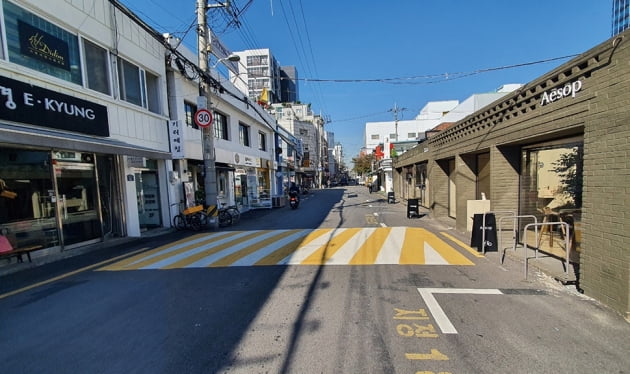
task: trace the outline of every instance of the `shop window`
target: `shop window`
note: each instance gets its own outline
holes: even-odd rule
[[[570,227],[570,232],[572,243],[572,250],[578,250],[574,255],[578,253],[581,240],[581,221],[583,174],[583,141],[537,147],[523,150],[522,155],[520,214],[537,216],[539,222],[566,222]],[[527,243],[539,247],[543,250],[553,253],[561,248],[564,240],[562,226],[546,227],[547,234],[541,236],[540,243]],[[533,238],[533,233],[527,237]]]
[[[228,132],[228,128],[227,117],[221,113],[214,111],[214,118],[213,122],[214,132],[215,138],[226,140],[229,140]]]
[[[250,145],[250,136],[249,132],[250,130],[249,126],[245,125],[246,124],[239,123],[239,140],[240,144],[249,147]]]
[[[19,7],[8,1],[3,2],[6,41],[8,49],[8,58],[12,62],[55,77],[80,85],[82,84],[82,75],[80,61],[79,45],[77,36]]]
[[[107,95],[111,95],[110,80],[110,74],[108,54],[107,50],[98,46],[90,41],[82,39],[85,58],[86,86],[91,89]]]

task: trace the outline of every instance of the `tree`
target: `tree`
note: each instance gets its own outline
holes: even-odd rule
[[[361,153],[356,157],[352,158],[353,165],[353,171],[355,171],[358,175],[362,175],[366,174],[372,170],[372,165],[375,159],[374,155],[370,153],[370,154]]]

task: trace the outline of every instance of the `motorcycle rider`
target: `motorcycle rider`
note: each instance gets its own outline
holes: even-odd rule
[[[299,194],[300,190],[298,186],[297,186],[295,182],[291,182],[291,184],[289,188],[289,194],[290,196],[292,192],[295,192],[298,196],[299,198]]]

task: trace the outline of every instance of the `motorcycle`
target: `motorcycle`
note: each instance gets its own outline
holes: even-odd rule
[[[289,194],[289,204],[292,210],[293,209],[297,209],[299,205],[299,200],[298,193],[294,191],[291,191]]]

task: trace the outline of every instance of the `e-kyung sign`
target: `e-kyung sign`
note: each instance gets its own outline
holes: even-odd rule
[[[582,82],[579,80],[571,83],[566,84],[564,87],[555,89],[548,92],[544,92],[541,101],[541,106],[548,104],[561,99],[568,96],[575,97],[577,92],[581,90],[582,86]]]
[[[105,137],[109,137],[107,107],[99,104],[74,97],[5,77],[0,76],[0,120],[4,120],[76,132]]]

